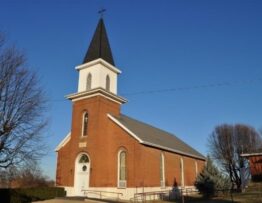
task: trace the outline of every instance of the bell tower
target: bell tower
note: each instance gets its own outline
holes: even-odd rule
[[[105,27],[102,17],[99,21],[93,37],[83,61],[83,64],[76,67],[79,72],[78,92],[88,91],[94,89],[100,88],[117,95],[117,77],[121,72],[117,67],[116,69],[114,62],[110,46]]]
[[[75,191],[80,193],[81,188],[95,187],[97,184],[96,180],[107,180],[107,171],[104,173],[99,173],[100,168],[108,169],[108,163],[105,159],[106,155],[110,152],[110,146],[106,143],[110,143],[110,139],[111,121],[108,117],[108,115],[119,116],[121,105],[127,101],[125,99],[117,95],[117,77],[121,72],[115,65],[109,43],[103,19],[101,18],[99,21],[83,61],[81,65],[79,65],[75,68],[79,73],[78,87],[77,92],[66,96],[67,98],[72,101],[72,119],[70,141],[68,159],[72,167],[70,172],[74,176],[68,176],[72,179],[69,180]],[[87,170],[83,171],[79,164],[78,160],[84,153],[88,158]],[[85,178],[81,175],[84,172]],[[86,182],[83,183],[83,178]]]
[[[109,42],[106,31],[104,23],[103,18],[100,18],[94,34],[87,51],[82,64],[76,67],[76,69],[79,73],[78,88],[77,93],[72,94],[67,96],[67,98],[73,101],[79,100],[90,97],[94,96],[101,95],[107,98],[120,104],[127,102],[125,99],[117,95],[117,77],[121,72],[115,65]]]

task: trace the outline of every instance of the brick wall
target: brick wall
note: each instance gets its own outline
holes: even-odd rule
[[[124,148],[127,152],[127,187],[155,187],[160,186],[160,154],[163,153],[165,158],[165,178],[166,186],[173,186],[175,179],[179,186],[181,183],[181,174],[180,159],[182,158],[184,162],[184,179],[185,185],[193,185],[196,175],[196,171],[195,162],[197,162],[199,173],[204,165],[204,161],[189,157],[173,153],[142,145],[121,128],[108,118],[107,113],[118,116],[120,112],[120,105],[101,96],[98,96],[87,99],[78,101],[73,103],[71,138],[69,142],[58,151],[57,166],[57,184],[65,186],[74,186],[74,172],[75,160],[78,154],[82,152],[88,153],[91,162],[90,175],[90,187],[117,187],[117,169],[118,153],[119,149]],[[85,111],[89,113],[88,134],[86,137],[81,137],[82,126],[82,116]],[[86,143],[86,147],[79,147],[79,143]]]
[[[261,155],[259,156],[253,156],[249,157],[250,171],[252,176],[257,175],[262,175],[262,157]]]

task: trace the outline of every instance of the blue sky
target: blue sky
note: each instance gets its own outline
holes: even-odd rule
[[[71,103],[63,97],[77,91],[78,74],[74,67],[81,64],[96,26],[99,19],[97,11],[103,7],[107,9],[104,18],[116,66],[122,70],[118,83],[118,93],[128,99],[128,103],[122,106],[122,113],[156,126],[174,134],[204,154],[208,152],[206,140],[216,125],[227,123],[231,124],[242,123],[250,125],[257,129],[262,129],[262,11],[262,1],[258,0],[208,0],[204,1],[200,0],[183,1],[169,0],[160,1],[154,0],[134,0],[130,1],[110,0],[1,0],[0,13],[0,30],[6,33],[10,41],[15,43],[17,47],[24,51],[27,56],[30,67],[37,72],[41,80],[40,82],[46,92],[49,101],[47,115],[51,123],[45,133],[50,150],[49,154],[42,160],[42,166],[46,174],[54,179],[55,173],[55,155],[54,148],[71,129]],[[134,94],[145,90],[145,94]],[[173,89],[173,91],[162,91],[167,89]]]

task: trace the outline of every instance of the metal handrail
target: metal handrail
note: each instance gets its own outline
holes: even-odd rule
[[[148,192],[136,193],[134,194],[134,198],[131,198],[135,201],[134,202],[138,201],[141,197],[141,201],[143,202],[146,201],[147,197],[150,197],[150,200],[152,200],[151,196],[152,197],[153,195],[153,200],[156,200],[155,196],[156,198],[156,196],[160,197],[156,199],[163,199],[163,195],[168,194],[169,194],[170,190],[164,190],[162,191],[158,191]]]
[[[99,194],[100,199],[102,199],[103,196],[102,193],[105,193],[116,194],[117,196],[118,201],[120,199],[119,196],[123,196],[123,193],[117,192],[104,191],[92,190],[81,190],[87,197],[88,193]]]

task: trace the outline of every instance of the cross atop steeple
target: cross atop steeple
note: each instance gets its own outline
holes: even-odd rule
[[[100,18],[104,18],[103,17],[104,12],[106,12],[106,9],[103,8],[99,10],[98,13],[99,15],[100,13]]]
[[[106,31],[104,23],[102,16],[99,21],[92,39],[86,54],[83,61],[83,64],[99,58],[101,58],[108,62],[109,63],[114,66],[114,62],[110,46]],[[102,15],[105,10],[106,9],[103,9],[98,12]]]

